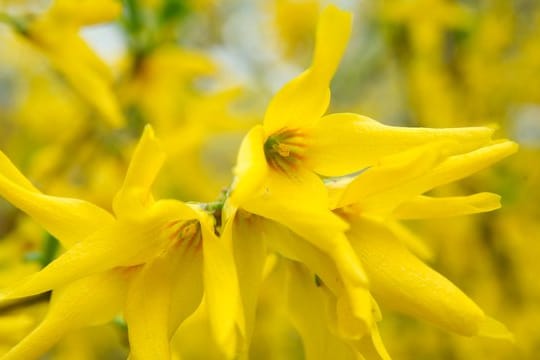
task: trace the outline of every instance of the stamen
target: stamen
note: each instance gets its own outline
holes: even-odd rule
[[[270,167],[280,172],[290,175],[296,167],[298,167],[303,157],[306,143],[304,134],[297,129],[282,129],[267,138],[264,145],[264,150],[266,159]]]

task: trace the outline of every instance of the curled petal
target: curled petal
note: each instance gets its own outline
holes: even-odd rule
[[[274,97],[268,107],[264,121],[265,134],[271,134],[283,128],[299,128],[311,125],[324,114],[328,106],[330,98],[329,85],[343,54],[350,36],[352,20],[351,14],[340,10],[334,6],[328,6],[321,14],[317,32],[315,51],[313,62],[310,68],[284,86]]]
[[[160,143],[156,138],[153,130],[151,126],[147,124],[132,157],[123,185],[113,201],[113,208],[115,213],[118,217],[133,216],[152,203],[150,189],[165,159],[165,154]]]
[[[235,176],[235,181],[232,187],[232,191],[230,197],[230,203],[236,207],[241,206],[251,197],[258,193],[265,178],[268,172],[268,167],[264,152],[264,136],[262,126],[254,126],[244,138],[239,150],[236,166],[234,170]]]

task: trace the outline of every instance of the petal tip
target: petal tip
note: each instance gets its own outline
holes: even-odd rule
[[[478,330],[477,335],[481,337],[497,339],[506,340],[512,343],[515,343],[515,338],[513,334],[509,331],[505,325],[490,317],[486,317],[478,324]]]

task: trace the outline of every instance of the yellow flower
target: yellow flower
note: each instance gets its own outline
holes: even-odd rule
[[[370,281],[370,290],[375,298],[386,306],[431,322],[449,331],[468,336],[478,335],[499,338],[512,338],[504,326],[486,316],[479,307],[448,280],[427,266],[407,249],[408,235],[395,219],[420,219],[461,215],[490,211],[500,207],[499,196],[489,193],[482,193],[466,196],[439,198],[428,197],[422,194],[437,187],[463,178],[485,168],[516,151],[518,146],[510,141],[502,140],[493,142],[470,152],[448,156],[448,143],[433,143],[384,158],[377,164],[369,168],[334,193],[332,207],[346,219],[350,225],[347,235],[364,266]]]
[[[232,219],[238,208],[284,225],[319,249],[334,262],[345,290],[343,294],[348,300],[342,300],[354,308],[346,310],[351,316],[341,316],[343,331],[353,338],[358,338],[372,327],[371,308],[364,271],[344,233],[348,228],[348,224],[329,210],[329,201],[327,191],[320,176],[343,176],[376,164],[381,158],[423,144],[442,141],[450,142],[446,151],[453,154],[461,153],[472,150],[489,142],[493,131],[486,128],[431,129],[419,128],[415,129],[385,126],[371,119],[354,114],[343,113],[323,116],[327,109],[330,98],[329,84],[344,52],[351,30],[351,15],[330,5],[322,12],[317,32],[313,61],[311,67],[287,84],[274,96],[266,112],[263,125],[256,126],[247,134],[240,148],[235,172],[236,178],[232,186],[228,210]]]
[[[213,218],[207,213],[174,200],[154,200],[150,192],[150,188],[166,157],[150,126],[146,128],[134,154],[123,185],[115,197],[113,203],[114,215],[90,203],[81,200],[49,196],[41,193],[0,152],[0,194],[13,204],[28,214],[61,242],[67,250],[47,266],[4,293],[3,301],[53,290],[50,308],[46,318],[34,331],[5,355],[4,359],[26,359],[35,357],[44,352],[67,332],[77,328],[108,322],[123,309],[127,322],[133,359],[170,359],[169,340],[180,323],[195,310],[204,294],[214,335],[228,359],[234,355],[236,343],[235,321],[238,309],[236,274],[231,251],[214,233]]]

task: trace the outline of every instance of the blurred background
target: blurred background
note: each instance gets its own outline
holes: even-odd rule
[[[503,195],[503,209],[487,214],[407,224],[434,252],[430,265],[457,284],[489,314],[505,323],[516,336],[516,345],[449,334],[427,324],[384,310],[381,332],[390,353],[395,359],[537,359],[540,353],[540,221],[540,4],[537,0],[319,0],[60,0],[48,1],[0,0],[0,148],[44,193],[88,199],[107,209],[123,178],[129,157],[144,124],[151,123],[170,154],[155,190],[159,195],[194,201],[213,201],[232,180],[231,170],[241,138],[252,125],[261,121],[269,99],[284,83],[309,66],[318,14],[329,2],[354,12],[354,29],[347,53],[333,82],[331,112],[356,112],[392,125],[442,127],[486,125],[498,128],[498,135],[520,143],[520,152],[489,170],[436,192],[439,196],[489,191]],[[56,254],[56,244],[25,216],[0,199],[0,288],[46,265]],[[252,354],[253,359],[302,359],[302,342],[285,315],[279,268],[270,275],[261,295]],[[128,348],[125,329],[121,320],[115,325],[73,333],[53,350],[50,359],[124,359]],[[0,309],[0,355],[37,324],[46,309],[46,296],[23,304]],[[197,314],[179,330],[176,341],[179,354],[188,359],[209,359],[213,356],[202,314]],[[209,354],[198,352],[202,346]]]

